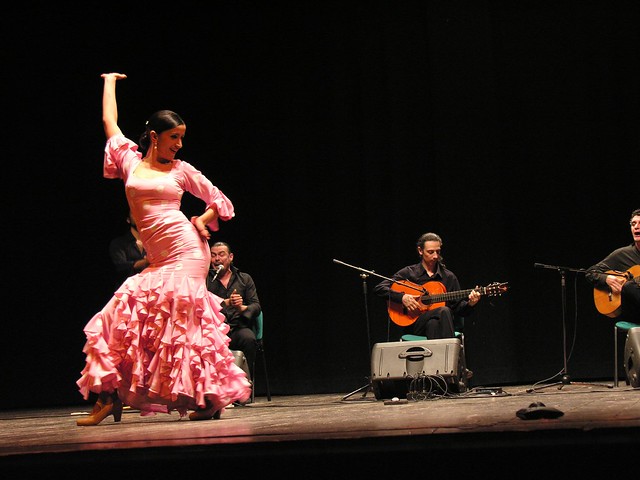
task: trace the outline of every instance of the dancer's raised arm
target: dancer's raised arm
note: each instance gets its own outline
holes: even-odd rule
[[[105,134],[107,139],[117,134],[121,134],[122,133],[117,123],[118,118],[118,114],[115,90],[116,90],[115,81],[126,78],[126,74],[114,73],[105,73],[100,76],[104,79],[103,98],[103,115],[102,117]]]

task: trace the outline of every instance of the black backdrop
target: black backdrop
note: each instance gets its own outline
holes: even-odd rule
[[[101,77],[103,71],[122,71],[130,77],[118,85],[121,127],[135,140],[149,114],[164,107],[178,111],[189,125],[181,158],[195,164],[235,202],[237,216],[212,237],[232,244],[238,267],[254,275],[265,312],[265,339],[272,394],[349,392],[366,383],[372,344],[398,338],[395,326],[389,328],[384,301],[372,295],[375,275],[363,282],[360,272],[333,259],[386,276],[417,259],[414,240],[428,230],[443,236],[445,260],[465,287],[509,281],[510,291],[498,299],[485,298],[465,324],[467,358],[476,386],[545,380],[563,369],[563,321],[559,271],[533,268],[535,262],[578,269],[588,267],[616,247],[629,243],[628,217],[638,202],[639,5],[638,1],[368,1],[351,2],[237,1],[134,6],[87,2],[74,7],[23,2],[6,13],[3,32],[3,96],[9,107],[2,128],[6,193],[3,209],[4,295],[1,408],[80,403],[75,383],[83,366],[84,323],[106,303],[113,289],[113,271],[107,252],[109,239],[123,230],[126,207],[121,182],[102,179]],[[575,379],[611,379],[613,368],[612,320],[596,314],[591,290],[581,274],[567,274],[567,343],[570,375]],[[198,213],[203,206],[185,197],[185,213]],[[258,393],[264,392],[264,380],[258,379]]]

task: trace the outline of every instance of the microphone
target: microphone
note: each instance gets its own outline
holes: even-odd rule
[[[224,268],[225,267],[221,264],[214,268],[215,272],[215,274],[212,279],[213,280],[215,280],[219,274]]]
[[[534,268],[540,268],[556,270],[562,270],[567,268],[565,267],[563,267],[550,265],[539,263],[534,263]]]
[[[538,263],[534,263],[534,268],[550,268],[549,266],[544,264]],[[553,268],[552,266],[551,268]]]

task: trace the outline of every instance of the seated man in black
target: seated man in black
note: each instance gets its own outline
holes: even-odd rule
[[[227,335],[232,339],[228,347],[232,350],[238,350],[244,352],[250,371],[251,379],[254,374],[253,369],[257,349],[256,338],[253,328],[255,320],[262,310],[254,281],[250,275],[241,271],[233,265],[234,255],[227,243],[223,242],[216,242],[211,247],[211,267],[207,279],[207,289],[222,299],[222,312],[230,329]]]
[[[391,288],[394,283],[389,280],[384,280],[374,287],[374,293],[389,300],[390,304],[398,306],[398,311],[406,313],[406,322],[401,319],[397,323],[405,327],[404,333],[424,336],[431,340],[455,337],[454,320],[455,316],[465,317],[471,313],[473,308],[481,298],[481,293],[475,290],[470,291],[468,298],[447,301],[444,306],[428,307],[419,301],[420,291],[414,291],[409,288]],[[407,266],[401,269],[393,275],[392,280],[405,280],[414,285],[422,287],[429,282],[439,282],[449,292],[460,291],[460,285],[456,275],[445,267],[441,255],[442,240],[436,233],[425,233],[417,240],[417,252],[420,258],[420,263]]]

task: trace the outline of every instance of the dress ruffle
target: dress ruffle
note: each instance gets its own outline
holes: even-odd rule
[[[228,327],[220,311],[220,299],[207,290],[201,279],[179,274],[161,267],[148,269],[127,279],[104,308],[91,319],[84,329],[87,341],[83,350],[86,355],[86,365],[77,384],[83,397],[87,399],[90,392],[117,391],[124,403],[140,410],[144,414],[177,410],[183,415],[189,410],[212,405],[218,410],[235,401],[245,402],[251,394],[251,386],[244,372],[235,364],[233,355],[229,349]]]

